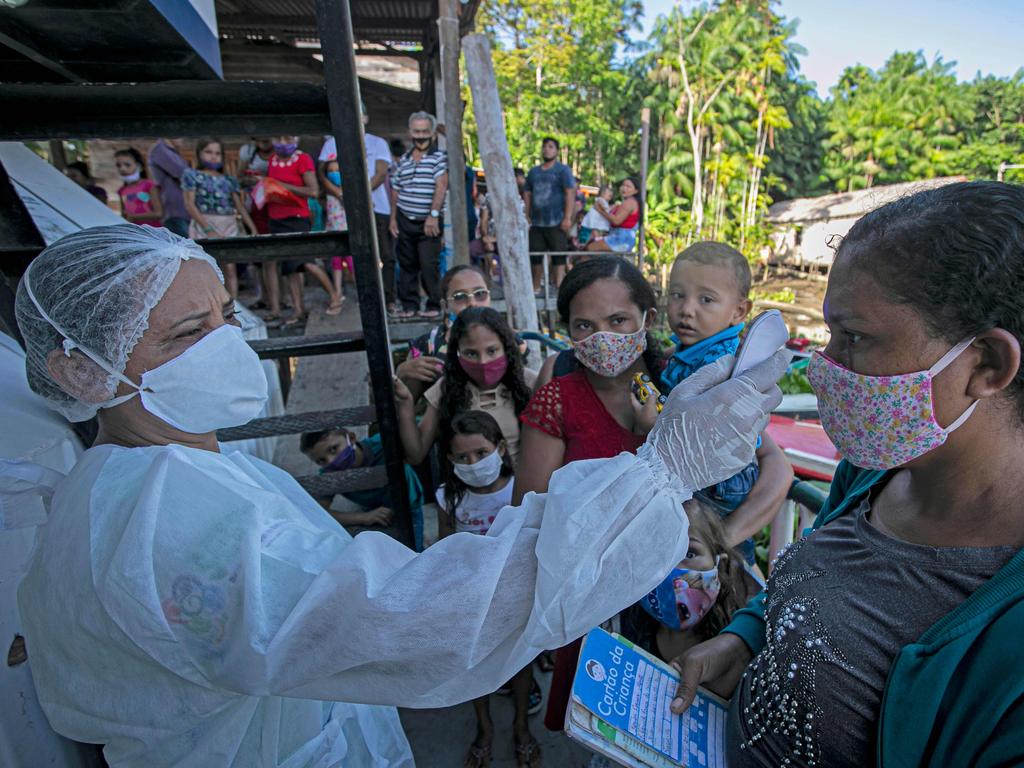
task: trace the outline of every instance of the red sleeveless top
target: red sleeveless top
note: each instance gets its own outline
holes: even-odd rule
[[[637,208],[619,224],[617,226],[618,228],[627,229],[631,229],[638,225],[639,218],[639,208]],[[621,204],[614,206],[610,212],[613,216]]]
[[[583,369],[555,378],[538,390],[520,416],[521,422],[562,440],[565,444],[564,464],[579,460],[615,457],[625,451],[635,453],[645,438],[634,434],[621,426],[607,410],[591,386]]]

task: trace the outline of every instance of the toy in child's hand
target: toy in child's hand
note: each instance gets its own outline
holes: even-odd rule
[[[661,394],[648,375],[637,372],[633,378],[631,388],[638,401],[643,405],[646,403],[648,397],[655,397],[657,400],[656,409],[660,414],[667,399],[667,396]]]
[[[768,310],[756,316],[749,325],[736,353],[734,366],[730,378],[735,378],[770,357],[789,341],[789,332],[780,312],[776,310]]]

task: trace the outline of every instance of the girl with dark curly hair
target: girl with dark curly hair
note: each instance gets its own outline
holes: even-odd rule
[[[523,367],[514,333],[499,312],[487,307],[471,307],[464,310],[453,323],[442,376],[424,395],[428,405],[420,423],[416,423],[413,397],[406,385],[396,378],[396,389],[400,431],[407,462],[416,464],[423,460],[439,434],[446,435],[455,416],[467,410],[479,410],[490,414],[500,426],[514,464],[519,456],[519,416],[529,401],[537,374]]]

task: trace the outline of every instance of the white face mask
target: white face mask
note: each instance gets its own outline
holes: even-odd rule
[[[137,171],[129,174],[121,174],[120,177],[124,183],[133,183],[140,180],[141,176],[141,171]]]
[[[453,469],[457,477],[468,486],[475,488],[487,486],[495,482],[500,474],[503,462],[502,457],[496,448],[492,453],[473,464],[467,464],[453,463]]]
[[[28,295],[44,319],[65,337],[63,348],[67,357],[76,348],[100,367],[135,390],[129,394],[113,398],[98,407],[105,408],[113,407],[139,395],[145,409],[172,426],[191,434],[207,434],[218,429],[242,425],[258,416],[268,398],[267,381],[258,357],[245,341],[240,327],[225,325],[211,332],[173,359],[142,374],[140,385],[135,384],[96,353],[70,339],[63,329],[49,317],[36,300],[29,286]]]

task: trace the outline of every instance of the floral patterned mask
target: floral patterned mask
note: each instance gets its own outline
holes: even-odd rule
[[[637,332],[630,334],[620,334],[606,331],[596,332],[582,340],[574,343],[574,355],[580,363],[598,375],[609,377],[617,376],[629,368],[643,354],[647,347],[646,328],[642,327]]]
[[[972,337],[958,343],[928,370],[888,376],[868,376],[851,371],[823,354],[815,352],[807,368],[808,378],[817,396],[822,426],[843,457],[856,466],[874,470],[886,470],[901,466],[941,446],[952,432],[964,423],[977,406],[977,400],[957,419],[945,429],[936,422],[932,392],[932,379],[951,363],[974,341]]]

